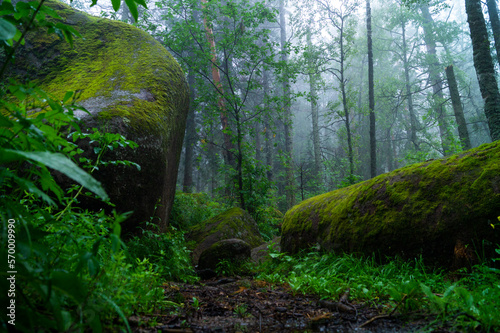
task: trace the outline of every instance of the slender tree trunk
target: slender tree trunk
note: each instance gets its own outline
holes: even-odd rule
[[[237,161],[238,183],[238,191],[241,209],[247,209],[245,202],[243,183],[243,173],[242,169],[243,159],[242,146],[243,136],[241,128],[241,121],[239,112],[235,112],[235,118],[237,134]]]
[[[495,45],[496,50],[497,60],[500,66],[500,20],[498,11],[496,3],[496,0],[487,0],[486,3],[487,3],[488,13],[489,15],[492,28]]]
[[[224,100],[224,93],[221,81],[220,73],[218,68],[216,64],[217,62],[217,58],[215,40],[212,30],[205,16],[203,20],[207,38],[210,46],[212,57],[212,77],[219,94],[218,105],[219,109],[221,110],[220,115],[224,140],[224,145],[223,154],[225,161],[227,165],[234,166],[234,159],[233,155],[234,147],[231,138],[231,136],[228,132],[230,128],[229,121],[227,116],[227,112]],[[207,2],[207,0],[201,0],[202,4],[202,8],[204,9]]]
[[[267,174],[267,178],[271,183],[273,180],[273,150],[271,124],[271,116],[269,111],[265,116],[265,144],[266,164],[268,168]],[[264,106],[267,111],[269,108],[268,98],[269,94],[269,83],[268,72],[264,67],[263,72],[263,78],[264,100]]]
[[[402,42],[403,48],[402,52],[403,54],[403,63],[405,75],[405,84],[407,99],[408,109],[410,116],[410,128],[411,132],[410,135],[410,139],[414,146],[417,151],[420,150],[417,139],[417,121],[413,105],[413,101],[411,88],[410,75],[410,67],[407,55],[408,54],[408,50],[406,38],[406,20],[403,18],[401,22],[402,26]]]
[[[255,157],[257,161],[262,161],[262,152],[261,133],[261,125],[259,121],[257,121],[254,123],[255,143]]]
[[[340,84],[345,122],[347,138],[348,148],[349,172],[349,181],[353,183],[354,169],[354,162],[352,142],[352,137],[351,130],[349,109],[347,101],[346,84],[344,69],[345,55],[344,48],[343,23],[342,21],[342,25],[339,32],[340,32]]]
[[[454,72],[453,65],[449,65],[451,66],[446,67],[446,74],[448,83],[454,112],[458,127],[459,136],[461,141],[462,148],[465,150],[472,149],[471,145],[469,135],[467,128],[461,101],[457,83]]]
[[[190,70],[188,73],[188,81],[190,89],[190,104],[188,116],[186,125],[185,146],[184,174],[183,183],[183,191],[187,193],[192,192],[193,186],[193,167],[194,145],[196,141],[196,123],[194,106],[195,94],[195,79],[193,71]]]
[[[473,49],[473,56],[474,64],[479,83],[481,94],[485,104],[484,108],[488,123],[491,137],[493,141],[500,140],[500,96],[494,70],[493,61],[491,56],[487,30],[486,25],[479,0],[466,0],[465,3]]]
[[[292,122],[291,109],[289,73],[285,69],[283,84],[283,107],[284,117],[285,151],[286,186],[285,189],[287,203],[287,207],[290,208],[295,205],[295,198],[294,194],[295,190],[292,151]],[[285,15],[284,0],[280,0],[279,4],[280,24],[280,31],[281,53],[282,51],[281,59],[285,65],[288,63],[288,51],[286,43],[287,41],[286,22]]]
[[[120,7],[121,9],[121,20],[127,23],[131,23],[130,24],[134,23],[134,20],[126,3],[124,0],[122,0]]]
[[[370,128],[370,175],[372,178],[376,176],[377,172],[376,143],[376,123],[375,114],[374,107],[375,109],[374,88],[374,77],[373,60],[372,37],[371,12],[370,1],[366,0],[366,7],[367,15],[366,19],[367,27],[367,38],[368,60],[368,75],[369,97]]]
[[[394,170],[393,162],[394,160],[392,147],[391,134],[391,128],[388,128],[387,131],[386,138],[387,142],[386,144],[387,164],[388,172]]]
[[[318,99],[317,86],[317,78],[316,69],[314,65],[314,60],[310,58],[309,63],[309,81],[310,85],[311,105],[312,131],[313,142],[314,164],[314,177],[316,181],[321,181],[321,158],[320,147],[319,124]],[[312,45],[310,28],[308,26],[307,37],[307,44],[310,49],[312,49]]]
[[[438,125],[442,144],[443,154],[446,155],[452,153],[451,148],[451,140],[446,117],[446,110],[444,106],[444,98],[442,86],[442,81],[439,73],[441,72],[441,66],[438,59],[436,49],[436,43],[434,37],[434,31],[435,25],[427,5],[421,5],[420,7],[423,19],[424,39],[426,45],[427,53],[429,57],[429,76],[433,92],[433,103],[434,111],[438,121]]]

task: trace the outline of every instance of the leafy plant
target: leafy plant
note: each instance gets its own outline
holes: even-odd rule
[[[90,212],[78,207],[80,195],[93,195],[109,204],[107,194],[99,182],[92,177],[92,172],[100,167],[113,164],[139,168],[133,162],[119,160],[113,161],[105,160],[108,151],[118,148],[134,148],[136,144],[119,135],[93,130],[89,133],[82,130],[74,111],[86,111],[77,105],[75,92],[68,91],[62,98],[56,98],[27,80],[22,84],[10,78],[0,84],[0,213],[1,225],[0,254],[7,258],[7,240],[15,236],[15,259],[10,262],[10,271],[15,270],[15,298],[16,306],[15,329],[22,332],[45,331],[108,331],[110,324],[131,332],[127,319],[133,312],[148,313],[173,304],[164,300],[159,276],[149,259],[135,259],[132,265],[127,258],[124,243],[120,240],[121,223],[129,214]],[[14,5],[8,0],[0,3],[0,38],[3,54],[0,75],[1,79],[17,48],[24,43],[24,37],[32,27],[48,28],[48,33],[55,33],[70,42],[79,35],[73,27],[65,25],[55,10],[45,5],[45,1],[18,2]],[[76,145],[77,140],[90,140],[95,157],[82,157],[83,151]],[[54,171],[64,175],[78,184],[67,190],[57,183]],[[0,316],[0,327],[5,328],[15,322],[4,311]],[[137,19],[137,3],[145,5],[143,0],[125,1]],[[0,273],[2,290],[9,288],[6,269]],[[114,8],[118,9],[121,2],[113,1]]]
[[[166,279],[175,281],[192,282],[196,281],[197,277],[191,264],[190,252],[187,248],[184,239],[184,233],[172,227],[165,233],[158,233],[153,230],[143,229],[141,235],[135,236],[127,241],[129,261],[137,259],[144,260],[148,259],[151,264],[154,271],[160,276]],[[158,226],[148,222],[145,226],[153,229]]]
[[[250,314],[248,311],[248,305],[246,304],[238,304],[233,310],[233,311],[237,316],[241,318],[245,318],[250,316]]]
[[[174,227],[180,230],[185,230],[191,226],[195,225],[221,213],[225,211],[229,208],[228,206],[210,199],[206,193],[189,193],[177,192],[175,198],[170,218],[170,224]]]
[[[441,271],[427,269],[420,258],[412,262],[393,259],[384,264],[378,264],[373,258],[362,258],[351,255],[322,254],[314,250],[304,252],[297,256],[291,256],[271,250],[270,255],[272,259],[260,266],[261,273],[256,277],[270,282],[288,284],[294,292],[315,293],[324,298],[337,299],[349,288],[351,296],[359,301],[382,303],[388,304],[390,308],[404,314],[409,314],[419,311],[437,314],[437,321],[431,325],[452,324],[460,331],[469,330],[494,331],[500,329],[500,321],[496,314],[500,311],[496,301],[500,296],[499,273],[484,264],[477,266],[469,273],[465,273],[462,279],[453,284],[449,283]]]

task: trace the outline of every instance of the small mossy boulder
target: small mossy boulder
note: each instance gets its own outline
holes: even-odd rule
[[[257,247],[263,243],[263,239],[260,235],[257,224],[250,215],[249,213],[239,208],[233,208],[223,213],[194,226],[190,229],[186,237],[187,241],[194,242],[193,259],[194,263],[198,263],[201,253],[219,241],[229,239],[240,239],[249,244],[251,248]]]
[[[130,160],[140,165],[141,169],[119,166],[101,167],[93,174],[103,185],[118,211],[135,211],[125,223],[125,231],[135,230],[138,225],[156,215],[159,219],[161,227],[165,227],[174,198],[177,173],[189,104],[189,91],[185,76],[179,65],[163,46],[145,32],[129,24],[91,16],[76,10],[58,1],[48,0],[45,4],[55,9],[65,23],[78,31],[83,38],[75,37],[74,48],[55,34],[49,34],[41,28],[27,34],[25,44],[17,50],[14,63],[9,69],[9,76],[23,80],[27,78],[44,90],[62,101],[67,91],[75,91],[76,103],[84,107],[88,112],[78,112],[77,116],[81,118],[83,128],[97,128],[102,132],[118,133],[139,144],[139,148],[133,150],[115,150],[106,160]],[[92,202],[85,204],[88,208],[100,209],[100,203]],[[88,142],[81,142],[80,147],[89,150],[94,149]]]
[[[236,264],[240,264],[250,259],[251,255],[251,248],[249,244],[240,239],[225,239],[215,243],[201,253],[198,263],[198,269],[202,270],[207,269],[215,270],[220,262],[225,261]]]
[[[253,262],[257,264],[261,264],[267,260],[271,259],[270,252],[270,246],[274,252],[279,252],[281,251],[280,245],[281,237],[275,237],[274,239],[259,246],[251,250],[251,258]]]
[[[282,227],[281,247],[283,252],[296,253],[315,244],[326,250],[371,255],[375,253],[381,257],[398,255],[404,258],[412,258],[422,255],[425,263],[453,268],[466,266],[475,263],[477,253],[487,256],[500,241],[500,227],[494,227],[500,214],[500,140],[447,158],[424,162],[405,167],[360,183],[309,199],[295,206],[286,213]]]

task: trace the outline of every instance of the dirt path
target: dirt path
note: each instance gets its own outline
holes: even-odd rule
[[[367,332],[415,332],[426,323],[414,321],[409,325],[394,315],[383,314],[381,310],[361,304],[350,303],[347,294],[337,301],[320,300],[317,296],[294,294],[284,287],[272,285],[263,281],[237,278],[226,278],[209,280],[197,285],[179,284],[169,284],[164,287],[167,298],[180,301],[186,305],[179,314],[158,314],[154,326],[150,318],[137,318],[137,322],[131,321],[135,332],[215,332],[219,333],[240,332]],[[149,327],[146,322],[150,320]]]

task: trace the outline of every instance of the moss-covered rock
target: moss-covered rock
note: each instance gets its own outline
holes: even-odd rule
[[[273,251],[280,252],[281,250],[280,246],[281,238],[282,237],[276,237],[270,241],[263,244],[251,250],[251,258],[254,263],[259,264],[263,263],[265,261],[271,259],[270,253],[269,250],[271,246],[273,250]]]
[[[48,34],[41,29],[27,35],[25,45],[17,51],[15,65],[9,69],[9,76],[27,77],[41,88],[62,100],[67,91],[74,91],[78,97],[77,102],[89,111],[90,115],[84,112],[78,114],[87,128],[96,127],[104,131],[119,133],[139,144],[139,148],[131,152],[118,151],[112,158],[131,160],[141,165],[141,170],[120,167],[102,168],[95,175],[104,185],[112,200],[120,211],[135,211],[127,223],[131,228],[155,215],[155,206],[159,204],[156,213],[165,227],[175,192],[175,184],[189,102],[188,89],[184,75],[179,65],[163,46],[146,33],[126,23],[90,16],[57,1],[52,0],[45,2],[56,10],[66,23],[80,32],[83,38],[75,38],[74,48],[54,34]]]
[[[264,242],[261,237],[256,223],[249,213],[239,208],[233,208],[225,212],[201,223],[192,227],[185,238],[194,243],[193,258],[194,263],[198,263],[201,253],[217,242],[222,240],[235,238],[243,240],[253,248],[260,245]]]
[[[227,261],[237,265],[249,260],[251,256],[251,249],[249,244],[240,239],[225,239],[215,243],[201,253],[198,264],[198,269],[202,270],[207,269],[215,270],[220,262]]]
[[[433,160],[405,167],[352,186],[311,198],[295,206],[286,213],[283,224],[281,245],[283,251],[295,253],[312,245],[319,245],[323,249],[370,255],[374,253],[384,256],[400,255],[406,258],[422,255],[428,263],[457,267],[467,265],[477,252],[483,255],[483,246],[500,243],[500,228],[492,228],[500,214],[500,140],[445,159]]]

